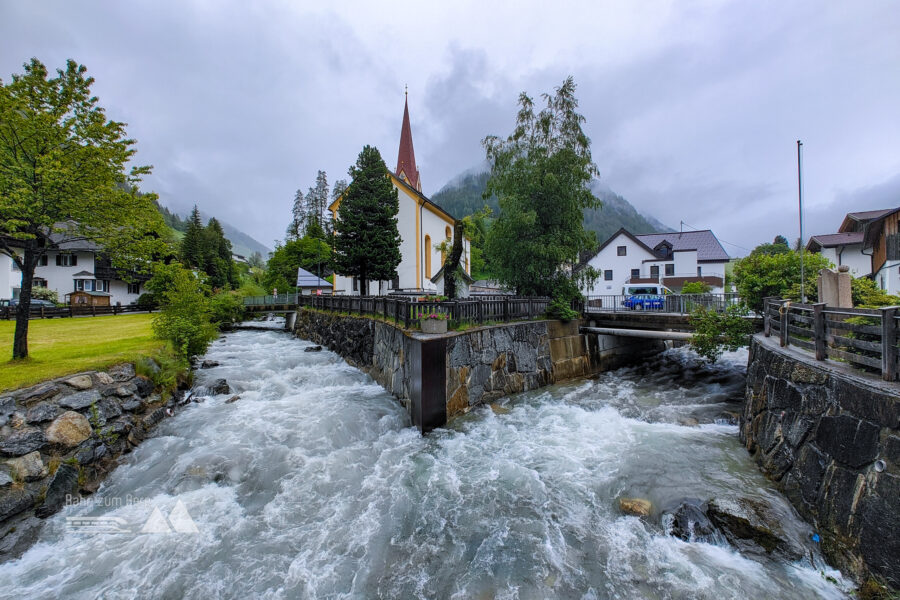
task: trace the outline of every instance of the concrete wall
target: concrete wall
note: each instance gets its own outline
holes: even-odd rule
[[[362,317],[345,317],[323,312],[300,309],[293,331],[300,337],[328,347],[368,374],[403,403],[413,418],[413,423],[423,431],[444,425],[448,419],[469,411],[472,407],[494,401],[504,396],[616,368],[665,349],[665,344],[655,340],[579,334],[579,322],[538,321],[513,323],[442,335],[429,335],[406,331],[389,324]]]
[[[747,377],[746,398],[741,427],[740,438],[767,476],[777,482],[802,516],[814,524],[822,538],[822,548],[826,556],[841,568],[862,578],[872,573],[884,578],[895,588],[900,588],[900,404],[900,386],[858,374],[848,367],[825,364],[798,350],[780,348],[775,340],[758,335],[752,340]]]

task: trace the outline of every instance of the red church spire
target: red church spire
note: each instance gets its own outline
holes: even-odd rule
[[[421,192],[421,182],[415,159],[408,109],[408,100],[405,100],[404,111],[397,165],[395,172],[397,176],[407,181],[411,187]]]

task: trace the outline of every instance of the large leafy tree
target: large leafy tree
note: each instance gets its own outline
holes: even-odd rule
[[[817,298],[817,279],[820,269],[832,267],[829,260],[819,253],[799,252],[790,250],[771,254],[763,250],[759,252],[754,251],[749,255],[737,261],[734,268],[735,285],[741,298],[748,307],[761,312],[764,298],[769,297],[789,298],[798,301],[801,296],[801,259],[804,265],[805,287],[806,296],[813,301]],[[768,243],[761,246],[773,246]]]
[[[327,242],[318,237],[308,235],[298,240],[288,240],[282,245],[277,245],[275,250],[270,256],[263,281],[263,285],[269,290],[276,288],[280,290],[290,290],[296,285],[297,269],[301,267],[313,274],[319,275],[324,277],[328,272],[331,255],[331,248]]]
[[[152,254],[162,250],[163,219],[154,206],[155,195],[138,193],[136,186],[141,176],[150,172],[150,167],[126,167],[134,154],[134,141],[126,136],[125,124],[108,119],[91,90],[94,79],[86,75],[86,68],[71,60],[52,78],[40,60],[34,59],[24,65],[24,74],[13,75],[9,83],[0,82],[0,252],[11,256],[22,275],[12,358],[25,358],[28,353],[27,337],[29,312],[35,267],[47,251],[67,244],[90,241],[102,245],[116,268],[146,271]]]
[[[545,107],[536,114],[533,100],[524,91],[520,96],[516,127],[506,139],[489,136],[482,141],[492,170],[484,196],[497,195],[501,211],[487,235],[486,252],[491,258],[492,271],[500,281],[514,288],[519,294],[552,296],[566,302],[578,295],[578,289],[570,274],[580,251],[592,248],[596,243],[595,236],[583,227],[583,210],[600,206],[588,187],[597,170],[591,156],[589,139],[581,128],[585,118],[576,111],[575,82],[571,76],[552,95],[544,94]]]
[[[360,278],[362,294],[368,295],[368,281],[373,280],[392,280],[401,261],[400,246],[401,239],[397,225],[399,206],[398,194],[389,177],[387,168],[377,148],[366,145],[362,150],[355,165],[348,170],[352,180],[343,196],[335,224],[334,257],[335,271],[340,274]]]

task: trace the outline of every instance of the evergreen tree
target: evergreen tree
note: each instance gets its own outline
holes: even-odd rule
[[[295,194],[292,210],[292,218],[287,228],[286,235],[286,240],[299,239],[302,235],[303,231],[305,230],[307,213],[306,210],[306,198],[299,188]]]
[[[215,218],[211,218],[202,234],[203,245],[202,249],[203,259],[203,269],[209,277],[209,284],[214,288],[237,287],[238,283],[237,272],[233,263],[231,243],[225,238],[223,229],[220,224]]]
[[[585,117],[578,114],[574,80],[569,76],[553,95],[545,94],[546,107],[535,115],[533,100],[523,92],[519,99],[520,108],[514,132],[505,140],[492,135],[482,141],[492,167],[484,198],[497,195],[501,214],[488,232],[486,250],[491,258],[492,269],[500,281],[515,288],[518,294],[552,296],[564,305],[579,295],[578,287],[569,274],[580,252],[591,248],[597,243],[594,234],[583,227],[583,210],[599,206],[599,201],[592,195],[589,185],[597,169],[591,158],[590,141],[581,128]]]
[[[204,249],[205,245],[204,234],[204,229],[198,208],[195,204],[187,222],[184,237],[182,238],[180,251],[183,264],[191,268],[203,268],[204,264]]]
[[[389,179],[387,168],[377,148],[366,145],[362,150],[355,165],[350,168],[351,182],[344,195],[335,224],[334,255],[335,271],[342,275],[359,277],[362,295],[368,295],[368,281],[373,280],[389,280],[395,277],[397,268],[401,262],[400,245],[401,240],[397,226],[397,216],[399,209],[398,193]]]

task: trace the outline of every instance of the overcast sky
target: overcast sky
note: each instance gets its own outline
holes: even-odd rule
[[[391,169],[396,164],[404,91],[407,84],[416,156],[426,195],[432,195],[453,176],[483,161],[482,137],[511,132],[520,91],[539,97],[572,74],[601,179],[640,210],[677,229],[681,220],[694,228],[712,228],[733,256],[779,234],[798,237],[796,139],[803,139],[806,234],[834,232],[847,211],[900,206],[900,4],[892,1],[722,2],[416,2],[134,1],[120,2],[0,0],[0,76],[5,81],[34,55],[53,70],[70,58],[86,65],[96,81],[94,90],[111,118],[128,122],[128,133],[138,141],[138,163],[155,165],[143,188],[158,192],[164,205],[185,213],[194,203],[269,245],[283,236],[295,190],[313,185],[318,168],[328,171],[329,183],[344,177],[364,144],[376,144]]]

